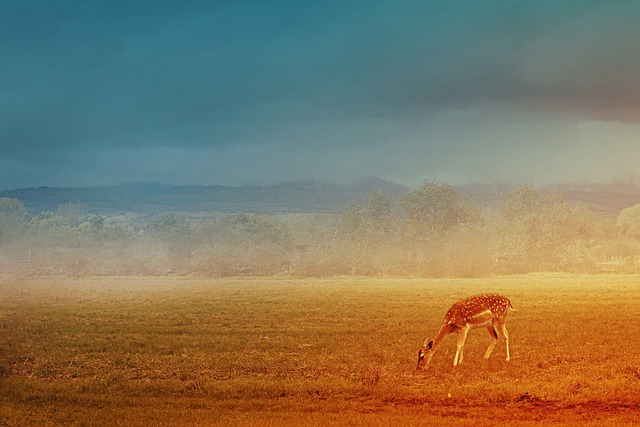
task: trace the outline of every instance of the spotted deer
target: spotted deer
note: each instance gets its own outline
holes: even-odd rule
[[[453,363],[454,367],[463,362],[463,349],[467,335],[470,329],[486,327],[493,340],[484,355],[485,359],[489,358],[501,334],[506,340],[506,361],[510,360],[508,333],[505,326],[505,319],[509,311],[514,309],[509,299],[497,294],[479,294],[459,301],[452,305],[444,317],[440,330],[434,339],[427,339],[418,353],[418,364],[416,370],[429,363],[433,355],[446,336],[454,332],[458,334],[457,349]]]

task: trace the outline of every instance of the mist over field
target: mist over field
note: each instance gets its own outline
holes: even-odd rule
[[[371,179],[368,186],[348,187],[305,185],[233,189],[229,188],[141,186],[115,188],[75,189],[40,189],[8,194],[27,198],[30,209],[18,198],[0,197],[0,262],[4,271],[25,275],[172,275],[214,277],[245,275],[262,276],[338,276],[342,275],[450,277],[466,277],[547,271],[592,273],[613,272],[637,272],[640,267],[640,188],[629,181],[626,186],[603,186],[598,189],[574,187],[539,189],[527,185],[494,187],[457,187],[428,180],[413,189]],[[85,196],[88,202],[62,202],[71,194]],[[47,209],[34,211],[34,206],[52,206]]]

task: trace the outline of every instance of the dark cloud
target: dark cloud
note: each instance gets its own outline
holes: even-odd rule
[[[427,177],[450,179],[537,179],[535,168],[523,175],[520,158],[549,158],[556,149],[561,159],[585,148],[581,123],[611,122],[607,132],[596,132],[603,140],[588,147],[596,158],[605,143],[617,142],[624,153],[640,119],[640,3],[632,1],[402,1],[398,2],[190,1],[9,1],[0,4],[0,187],[32,185],[77,185],[134,180],[236,184],[248,181],[307,178],[350,179],[383,173],[386,178],[413,181]],[[572,165],[572,176],[589,175],[589,170]],[[497,175],[491,160],[511,165]],[[600,178],[616,168],[602,165]],[[548,169],[545,180],[554,178],[554,168]]]

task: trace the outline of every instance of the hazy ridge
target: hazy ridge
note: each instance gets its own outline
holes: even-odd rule
[[[151,183],[131,183],[109,186],[101,186],[66,188],[44,187],[22,189],[7,191],[0,191],[0,197],[20,199],[31,214],[55,209],[60,205],[66,203],[81,203],[85,205],[88,212],[108,215],[131,212],[142,213],[175,212],[204,213],[262,213],[266,214],[287,212],[306,213],[331,213],[341,211],[353,200],[363,196],[376,188],[397,196],[406,192],[408,188],[375,178],[368,178],[352,185],[342,185],[310,182],[295,182],[268,186],[248,185],[239,187],[194,185],[178,185]]]
[[[43,187],[0,191],[0,197],[15,198],[22,201],[31,214],[52,210],[65,203],[80,203],[85,205],[88,213],[109,215],[133,212],[146,214],[163,212],[202,213],[334,213],[343,211],[351,201],[361,198],[374,189],[386,191],[396,198],[410,190],[410,188],[373,177],[351,184],[331,184],[308,181],[265,186],[259,185],[248,185],[239,187],[194,185],[178,185],[151,183],[130,183],[117,185],[67,188]],[[640,203],[640,186],[634,183],[613,183],[609,184],[566,184],[555,187],[570,202],[582,205],[604,218],[615,219],[621,209]],[[485,185],[481,183],[455,187],[458,192],[486,210],[498,209],[502,200],[517,187],[507,184]]]

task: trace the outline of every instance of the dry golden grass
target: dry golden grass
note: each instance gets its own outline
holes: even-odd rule
[[[25,280],[0,279],[0,426],[110,425],[158,426],[219,425],[258,426],[303,425],[431,425],[482,426],[508,422],[520,425],[631,425],[640,421],[640,326],[640,276],[584,276],[541,274],[477,279],[379,279],[363,278],[303,279],[279,278],[204,280],[176,277],[154,278],[41,278]],[[508,316],[512,361],[504,362],[504,343],[500,341],[489,361],[481,359],[490,339],[485,330],[472,330],[466,343],[464,364],[454,369],[455,337],[447,338],[426,370],[415,372],[417,350],[426,337],[435,335],[445,311],[455,300],[479,292],[500,292],[510,297],[517,311]]]

